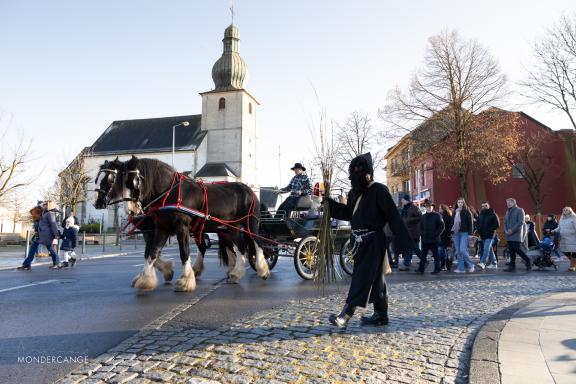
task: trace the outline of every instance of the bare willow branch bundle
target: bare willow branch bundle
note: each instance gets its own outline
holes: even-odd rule
[[[338,152],[334,142],[333,127],[327,128],[325,111],[323,109],[320,114],[319,120],[315,129],[311,127],[311,131],[316,155],[316,161],[320,168],[324,190],[324,196],[329,197],[334,175],[334,168],[337,161]],[[323,205],[318,237],[317,258],[315,280],[322,293],[326,285],[336,281],[336,271],[334,263],[334,234],[331,228],[331,224],[330,209],[328,204]]]

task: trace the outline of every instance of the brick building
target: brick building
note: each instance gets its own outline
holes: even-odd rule
[[[575,150],[576,133],[572,130],[553,130],[523,112],[519,112],[522,134],[527,136],[540,134],[544,138],[539,150],[547,155],[546,170],[541,185],[545,196],[542,206],[542,214],[552,213],[559,215],[564,206],[576,207],[576,187],[574,183],[574,159],[570,160]],[[403,193],[409,193],[415,201],[421,201],[427,198],[437,203],[453,204],[461,194],[460,181],[455,177],[442,178],[434,172],[434,158],[429,154],[421,155],[414,159],[410,158],[413,142],[408,134],[387,152],[387,185],[398,199]],[[474,207],[479,207],[482,200],[488,200],[499,215],[503,215],[506,209],[505,198],[514,197],[518,203],[527,213],[534,214],[536,210],[528,189],[528,185],[523,176],[524,164],[517,163],[506,181],[495,185],[483,179],[482,169],[472,172],[468,177],[468,203]]]

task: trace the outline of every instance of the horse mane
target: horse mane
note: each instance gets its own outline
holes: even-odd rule
[[[143,200],[148,199],[152,199],[156,197],[161,193],[165,192],[165,189],[169,187],[176,171],[173,167],[166,163],[156,159],[146,158],[136,158],[134,157],[127,162],[128,170],[137,168],[140,172],[144,179],[142,183],[141,195]]]

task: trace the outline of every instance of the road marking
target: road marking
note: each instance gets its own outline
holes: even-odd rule
[[[28,284],[20,286],[3,289],[0,290],[0,293],[11,291],[24,288],[40,285],[50,284],[51,283],[58,282],[58,280],[46,280],[48,281],[43,281],[35,283]]]

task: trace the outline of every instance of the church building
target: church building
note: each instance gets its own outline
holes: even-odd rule
[[[202,100],[202,114],[164,117],[144,119],[114,121],[95,142],[78,156],[83,157],[84,167],[91,180],[87,188],[87,200],[74,210],[83,224],[89,221],[103,222],[105,228],[113,225],[114,217],[113,207],[108,212],[96,210],[92,205],[96,197],[92,187],[100,164],[107,160],[112,160],[118,156],[123,162],[132,156],[154,158],[173,165],[176,170],[194,178],[202,178],[205,182],[224,181],[240,181],[257,189],[256,146],[257,114],[259,102],[244,88],[247,76],[247,66],[239,53],[239,30],[233,23],[224,32],[222,56],[214,63],[212,70],[212,77],[215,86],[213,90],[200,93]]]

